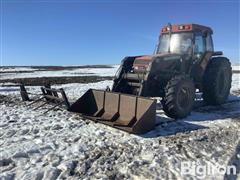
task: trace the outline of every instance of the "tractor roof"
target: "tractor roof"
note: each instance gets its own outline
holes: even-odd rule
[[[172,29],[173,34],[174,33],[183,32],[209,32],[211,34],[213,33],[212,29],[209,27],[201,25],[195,24],[173,24],[175,25],[171,25]],[[168,27],[170,26],[164,26],[161,30],[161,34],[169,33],[170,28]]]

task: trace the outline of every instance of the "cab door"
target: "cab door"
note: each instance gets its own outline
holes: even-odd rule
[[[197,87],[197,88],[201,89],[201,84],[202,78],[209,61],[212,56],[213,52],[213,46],[212,41],[211,34],[208,33],[206,34],[198,32],[196,33],[195,34],[194,40],[193,65],[194,63],[192,70],[191,75],[193,78]]]
[[[206,47],[204,39],[202,33],[198,32],[196,34],[195,32],[194,43],[194,54],[193,59],[194,57],[194,63],[199,62],[203,57],[206,50]]]

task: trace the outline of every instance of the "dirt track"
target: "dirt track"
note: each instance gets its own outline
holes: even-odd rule
[[[0,80],[0,83],[17,83],[15,84],[23,83],[24,85],[33,86],[42,86],[46,84],[50,84],[53,85],[57,84],[76,83],[92,83],[101,81],[106,80],[111,80],[114,78],[110,76],[102,76],[104,77],[96,76],[79,76],[69,77],[65,76],[67,77],[48,77],[30,78],[22,78],[10,79],[6,79]]]

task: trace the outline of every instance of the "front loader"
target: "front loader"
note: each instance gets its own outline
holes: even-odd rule
[[[132,133],[139,134],[147,132],[153,129],[155,125],[156,101],[150,97],[161,97],[161,101],[163,109],[166,115],[174,119],[178,119],[183,118],[190,114],[194,103],[196,90],[202,93],[202,97],[206,104],[213,105],[218,105],[224,103],[228,97],[230,91],[231,85],[232,74],[230,61],[226,57],[222,57],[223,53],[214,51],[212,37],[213,32],[211,28],[205,26],[194,24],[189,24],[173,25],[169,24],[161,29],[159,40],[156,51],[153,55],[149,55],[133,56],[124,58],[115,76],[111,91],[89,90],[67,109],[82,116],[123,130]]]

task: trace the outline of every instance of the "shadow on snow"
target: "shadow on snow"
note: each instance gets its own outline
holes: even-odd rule
[[[239,117],[240,115],[240,97],[234,95],[230,95],[228,101],[225,103],[221,105],[215,106],[209,106],[205,105],[202,99],[196,99],[195,101],[194,108],[191,114],[187,117],[183,119],[175,120],[170,118],[165,115],[163,111],[160,110],[162,109],[161,104],[157,104],[156,123],[155,129],[145,134],[141,135],[142,137],[149,138],[153,138],[161,136],[165,136],[174,135],[177,133],[181,133],[185,132],[185,133],[196,130],[209,128],[209,127],[199,124],[202,122],[220,120],[225,120],[229,118]]]

